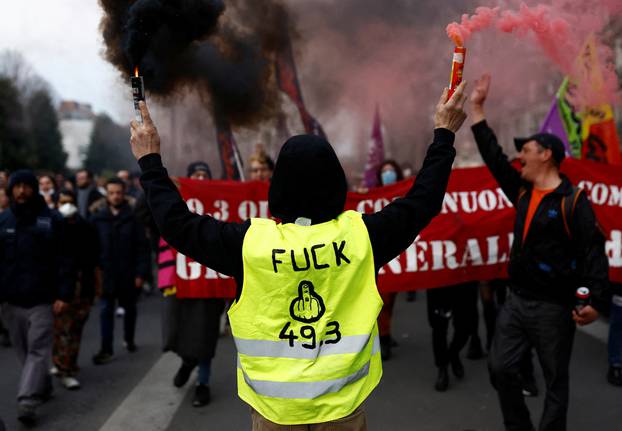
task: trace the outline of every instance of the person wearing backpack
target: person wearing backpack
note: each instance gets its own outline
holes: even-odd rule
[[[540,431],[565,431],[568,405],[569,381],[569,365],[576,325],[585,325],[594,321],[606,306],[608,291],[608,263],[604,246],[604,239],[587,196],[574,186],[559,170],[565,155],[564,145],[556,135],[540,133],[525,139],[514,139],[521,170],[515,169],[503,152],[492,129],[487,124],[483,108],[490,85],[490,75],[484,75],[477,83],[470,97],[473,122],[472,130],[483,160],[516,210],[514,237],[508,268],[510,294],[499,315],[489,358],[490,379],[497,390],[506,430],[527,431],[534,430],[522,393],[520,374],[520,363],[528,349],[535,348],[546,382],[545,404],[539,427]],[[591,303],[578,311],[574,307],[576,289],[583,286],[591,290]]]

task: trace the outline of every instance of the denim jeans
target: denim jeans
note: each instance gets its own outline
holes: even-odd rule
[[[609,330],[608,349],[609,363],[611,366],[622,367],[622,296],[614,295],[613,297],[611,309]]]
[[[113,345],[115,306],[117,301],[117,297],[107,296],[103,296],[100,300],[100,317],[102,344],[101,351],[112,354],[114,352]],[[136,291],[130,291],[118,296],[119,306],[123,307],[125,311],[124,317],[124,340],[129,344],[134,343],[134,339],[137,316],[137,309],[136,305],[138,292],[136,288]]]
[[[203,385],[208,385],[211,373],[211,359],[207,359],[198,363],[198,378],[197,383]]]

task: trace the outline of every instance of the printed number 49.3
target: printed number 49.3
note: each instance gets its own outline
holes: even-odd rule
[[[293,329],[289,329],[292,322],[287,322],[280,332],[278,337],[283,340],[288,340],[290,347],[294,347],[295,340],[302,338],[309,341],[309,343],[302,343],[301,346],[307,349],[315,349],[317,346],[317,337],[315,329],[311,325],[302,326],[299,332],[299,336],[295,334]],[[339,322],[334,321],[327,324],[327,328],[332,328],[326,332],[326,336],[334,336],[334,337],[321,341],[320,344],[324,343],[327,344],[337,344],[341,339],[341,334],[339,330]]]

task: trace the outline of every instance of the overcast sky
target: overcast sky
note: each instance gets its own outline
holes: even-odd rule
[[[0,51],[9,49],[21,52],[34,71],[50,83],[59,97],[92,104],[96,112],[105,112],[120,121],[131,112],[130,91],[123,83],[117,71],[101,57],[103,42],[98,28],[102,13],[97,0],[22,0],[16,1],[2,0],[0,16]]]

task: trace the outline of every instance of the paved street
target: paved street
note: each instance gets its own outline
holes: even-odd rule
[[[160,341],[160,299],[153,295],[139,304],[138,352],[130,355],[121,348],[119,334],[120,322],[117,318],[117,353],[115,361],[105,366],[96,367],[89,361],[99,344],[97,312],[92,314],[87,326],[80,364],[82,368],[80,377],[83,387],[80,391],[69,392],[56,383],[55,397],[41,409],[40,430],[248,430],[250,426],[248,407],[237,398],[235,390],[235,360],[233,343],[230,337],[221,337],[211,382],[213,402],[205,408],[198,409],[191,407],[192,385],[179,390],[172,386],[172,378],[178,366],[178,359],[170,354],[162,355]],[[459,430],[501,430],[501,419],[495,394],[488,381],[485,360],[471,361],[465,359],[466,377],[460,383],[452,379],[448,393],[437,393],[432,389],[437,372],[433,366],[430,331],[426,319],[425,294],[419,293],[417,302],[407,303],[404,295],[399,295],[395,310],[394,335],[399,343],[393,359],[386,363],[383,381],[367,402],[369,430],[418,430],[422,431]],[[605,325],[592,328],[592,334],[578,332],[575,342],[571,373],[571,400],[568,430],[618,431],[622,429],[622,390],[608,385],[605,380],[606,363]],[[0,348],[0,416],[6,423],[8,430],[23,430],[15,419],[15,395],[18,376],[18,363],[12,350]],[[543,399],[542,395],[528,401],[534,418],[538,417]],[[538,371],[537,377],[542,390],[542,377]]]

